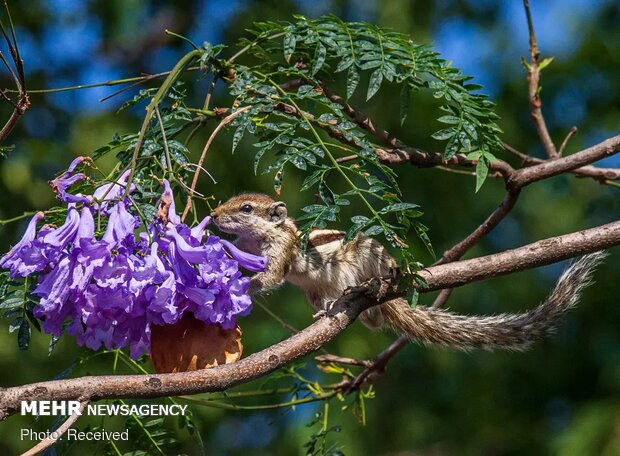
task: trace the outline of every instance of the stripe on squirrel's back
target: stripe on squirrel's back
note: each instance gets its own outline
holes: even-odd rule
[[[337,230],[331,230],[317,229],[311,231],[309,236],[308,243],[311,246],[315,248],[332,242],[342,240],[345,236],[345,232]]]

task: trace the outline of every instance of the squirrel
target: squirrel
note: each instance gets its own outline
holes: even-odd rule
[[[287,281],[301,288],[318,316],[323,315],[346,290],[374,277],[385,276],[397,269],[397,263],[384,246],[375,239],[359,234],[349,242],[344,242],[345,233],[337,230],[316,229],[310,232],[307,251],[302,255],[300,233],[294,220],[288,216],[285,203],[260,193],[242,193],[215,208],[210,216],[220,231],[236,235],[235,245],[244,251],[269,258],[266,270],[251,277],[249,289],[250,295],[270,291]],[[534,341],[554,332],[557,321],[577,304],[581,291],[591,283],[592,271],[605,256],[601,251],[583,256],[564,271],[548,298],[533,310],[523,313],[488,316],[467,316],[424,306],[411,307],[405,299],[397,298],[366,310],[358,316],[364,325],[375,330],[386,324],[397,332],[407,334],[412,340],[425,344],[436,344],[463,350],[475,348],[499,348],[517,351],[527,349]]]

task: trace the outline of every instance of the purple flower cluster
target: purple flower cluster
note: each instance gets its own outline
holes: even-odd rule
[[[23,237],[0,261],[0,267],[9,269],[11,277],[17,278],[39,273],[38,283],[33,292],[40,300],[33,313],[41,320],[44,331],[59,336],[63,329],[75,336],[79,343],[97,351],[102,345],[109,349],[129,346],[134,359],[150,349],[150,324],[174,324],[186,312],[192,312],[197,319],[229,329],[235,326],[237,316],[245,316],[251,311],[251,300],[247,293],[250,278],[242,276],[238,266],[257,272],[265,269],[268,260],[241,251],[228,242],[212,235],[203,240],[209,217],[191,229],[181,222],[175,211],[173,194],[167,181],[163,182],[164,189],[159,216],[146,231],[138,232],[139,220],[129,212],[130,200],[123,197],[127,184],[125,174],[117,182],[99,187],[91,196],[71,195],[66,191],[73,183],[86,177],[81,173],[74,174],[77,158],[70,168],[51,183],[60,200],[69,203],[64,225],[55,228],[45,225],[37,232],[36,225],[45,216],[40,211],[31,220]],[[94,214],[108,221],[100,240],[95,237]]]

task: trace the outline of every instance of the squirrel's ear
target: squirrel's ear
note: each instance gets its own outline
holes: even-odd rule
[[[287,210],[285,202],[274,202],[269,208],[268,214],[271,222],[273,223],[280,224],[284,222],[287,217]]]

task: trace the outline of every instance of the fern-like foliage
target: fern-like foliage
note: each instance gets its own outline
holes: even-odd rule
[[[301,190],[316,189],[321,202],[304,207],[302,231],[306,237],[311,229],[325,226],[338,217],[342,206],[349,205],[352,198],[360,198],[367,213],[353,216],[347,239],[362,231],[368,235],[383,235],[392,246],[401,249],[406,266],[413,264],[406,240],[409,232],[414,231],[432,252],[426,227],[416,219],[422,214],[417,204],[403,201],[394,171],[380,162],[374,149],[384,146],[362,125],[349,117],[342,104],[326,95],[326,85],[332,82],[336,73],[346,73],[346,98],[350,98],[359,88],[362,73],[368,73],[366,101],[372,100],[386,81],[401,86],[401,122],[405,121],[408,104],[413,92],[425,89],[444,102],[437,119],[447,126],[431,135],[436,139],[445,141],[444,157],[448,159],[457,153],[466,153],[478,160],[478,188],[484,180],[489,161],[494,159],[492,152],[500,147],[499,130],[492,102],[477,92],[481,87],[467,82],[472,78],[463,75],[427,45],[416,45],[407,36],[364,23],[347,23],[333,16],[311,20],[296,15],[297,22],[266,22],[255,24],[254,39],[241,42],[257,61],[252,65],[234,65],[235,77],[229,92],[236,97],[235,107],[252,107],[234,120],[233,150],[247,131],[258,138],[254,163],[255,172],[274,173],[274,187],[277,194],[281,190],[286,169],[290,165],[308,173]],[[260,164],[269,152],[276,156],[268,166],[260,168]],[[337,160],[343,156],[356,155],[356,160]],[[302,81],[290,90],[290,80]],[[334,192],[343,185],[344,191]]]

